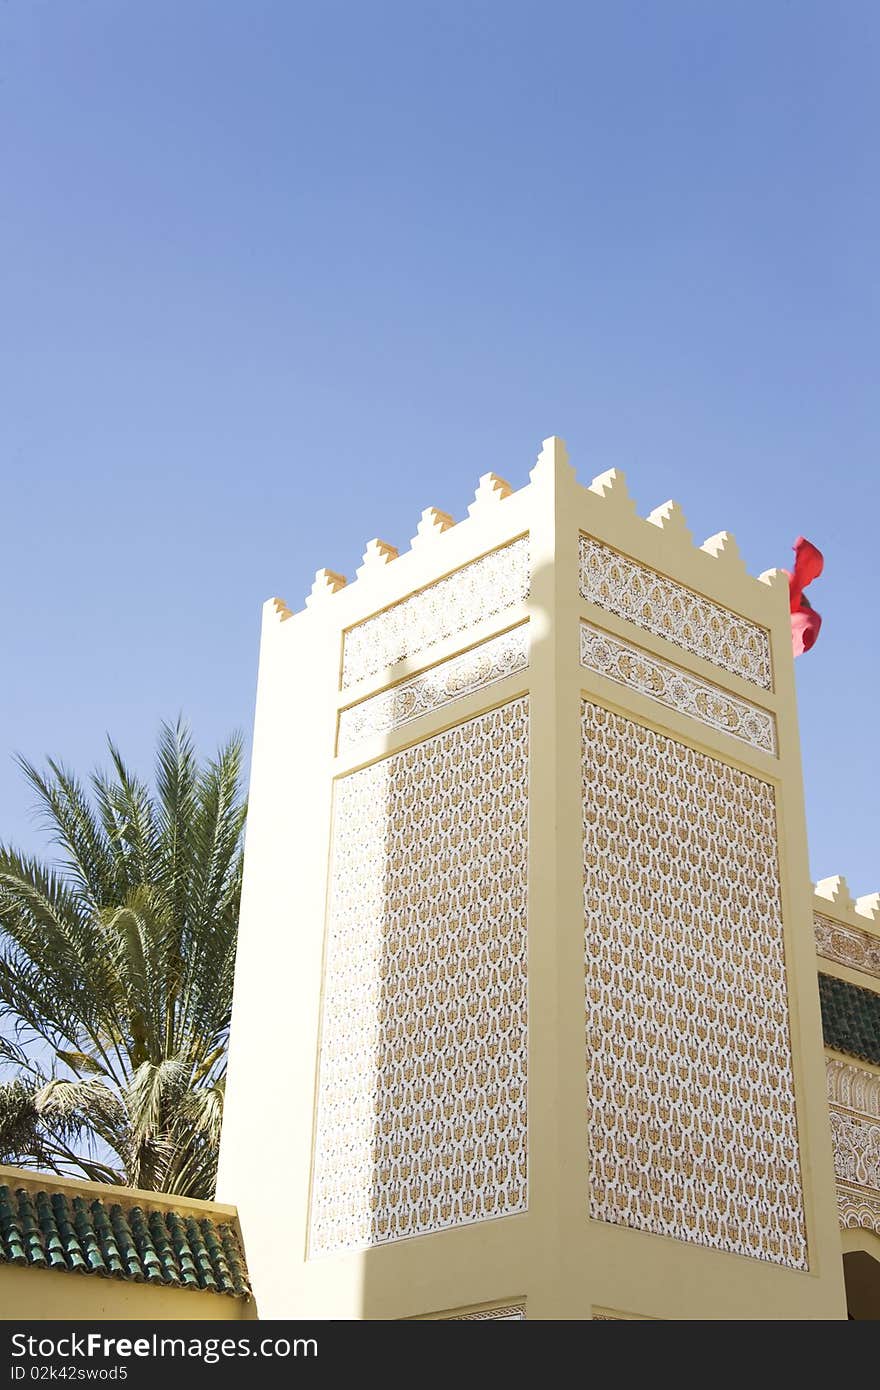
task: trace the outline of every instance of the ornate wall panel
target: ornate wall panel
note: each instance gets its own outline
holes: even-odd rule
[[[478,559],[348,630],[344,638],[342,687],[346,688],[403,660],[416,660],[437,643],[451,636],[466,632],[485,619],[524,601],[528,595],[530,581],[528,538],[524,537]]]
[[[771,714],[750,703],[729,694],[672,664],[651,655],[582,621],[580,631],[580,657],[581,665],[627,687],[767,753],[776,754],[775,720]]]
[[[836,1169],[839,1179],[843,1182],[873,1189],[875,1195],[880,1196],[880,1123],[861,1116],[852,1115],[836,1109],[831,1109],[831,1123]]]
[[[528,666],[528,627],[523,624],[427,671],[339,713],[338,752],[345,751],[364,738],[397,729],[425,714],[448,705],[465,695],[490,685]]]
[[[582,598],[719,666],[766,690],[772,689],[772,672],[768,632],[759,626],[586,535],[580,535],[580,590]]]
[[[591,1217],[801,1269],[808,1266],[791,1059],[773,788],[760,780],[604,709],[583,702],[584,878],[587,1081]]]
[[[814,927],[817,954],[821,956],[880,978],[880,940],[871,933],[842,925],[816,912],[814,916]]]
[[[521,698],[339,780],[336,790],[310,1241],[312,1255],[371,1245],[521,1211],[527,1206],[526,1072],[527,1068],[527,941],[528,699]]]
[[[838,1203],[841,1225],[845,1227],[866,1227],[880,1234],[880,1074],[834,1059],[826,1059],[826,1069],[835,1169],[838,1186]]]

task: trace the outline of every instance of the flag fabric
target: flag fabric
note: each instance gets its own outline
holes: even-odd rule
[[[811,649],[817,638],[822,620],[820,614],[812,607],[802,590],[823,572],[824,560],[822,553],[801,535],[794,543],[795,565],[789,576],[790,605],[793,652],[795,657]]]

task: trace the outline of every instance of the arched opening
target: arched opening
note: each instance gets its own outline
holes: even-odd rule
[[[854,1250],[844,1254],[843,1259],[848,1315],[851,1320],[880,1320],[880,1261],[863,1250]]]

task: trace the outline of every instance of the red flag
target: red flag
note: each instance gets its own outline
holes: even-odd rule
[[[790,604],[793,652],[795,657],[811,649],[817,638],[822,620],[820,614],[813,609],[803,592],[804,588],[822,573],[824,562],[822,553],[801,535],[794,543],[795,562],[793,571],[789,575]]]

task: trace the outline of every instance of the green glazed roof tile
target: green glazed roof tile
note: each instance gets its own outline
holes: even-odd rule
[[[140,1257],[145,1277],[148,1282],[159,1283],[165,1282],[160,1258],[155,1248],[147,1219],[141,1207],[135,1206],[129,1211],[129,1220],[137,1251]]]
[[[45,1191],[36,1194],[36,1208],[39,1224],[44,1237],[49,1268],[63,1269],[67,1268],[62,1244],[49,1197]]]
[[[211,1255],[207,1246],[207,1241],[202,1240],[198,1225],[193,1217],[186,1217],[185,1226],[190,1247],[198,1267],[198,1276],[200,1281],[205,1287],[216,1290],[218,1286],[214,1271],[211,1262]]]
[[[827,1046],[880,1066],[880,994],[832,976],[819,974],[819,985],[824,1039]]]
[[[205,1218],[199,1224],[204,1240],[204,1246],[219,1280],[230,1287],[234,1287],[234,1282],[219,1235],[214,1224],[209,1218]]]
[[[108,1273],[115,1276],[124,1275],[125,1272],[111,1222],[107,1212],[100,1201],[94,1201],[91,1205],[91,1215],[94,1226],[94,1230],[105,1260]]]
[[[29,1263],[36,1266],[45,1267],[47,1263],[43,1239],[38,1225],[34,1208],[30,1194],[23,1189],[17,1192],[19,1225],[22,1234],[24,1246]]]
[[[224,1224],[218,1226],[210,1219],[137,1205],[126,1210],[118,1201],[106,1206],[100,1197],[91,1201],[47,1188],[36,1192],[0,1185],[0,1263],[55,1269],[133,1281],[186,1287],[240,1296],[249,1295],[246,1270],[234,1227]]]
[[[238,1243],[234,1233],[228,1225],[224,1224],[219,1227],[221,1241],[233,1284],[234,1289],[237,1294],[245,1294],[248,1290],[245,1269],[240,1256]]]
[[[169,1212],[166,1217],[166,1224],[169,1229],[172,1247],[176,1256],[182,1282],[188,1287],[199,1287],[199,1281],[196,1266],[183,1223],[177,1213]]]
[[[27,1264],[27,1258],[22,1241],[22,1237],[13,1203],[13,1196],[8,1187],[2,1186],[0,1190],[0,1241],[5,1247],[4,1254],[7,1261],[13,1264]]]
[[[51,1199],[52,1205],[68,1268],[77,1271],[87,1271],[89,1267],[79,1243],[71,1218],[71,1212],[66,1196],[60,1193],[53,1193]]]
[[[132,1232],[125,1213],[119,1204],[114,1204],[110,1209],[110,1218],[126,1277],[136,1282],[143,1282],[145,1277]]]

